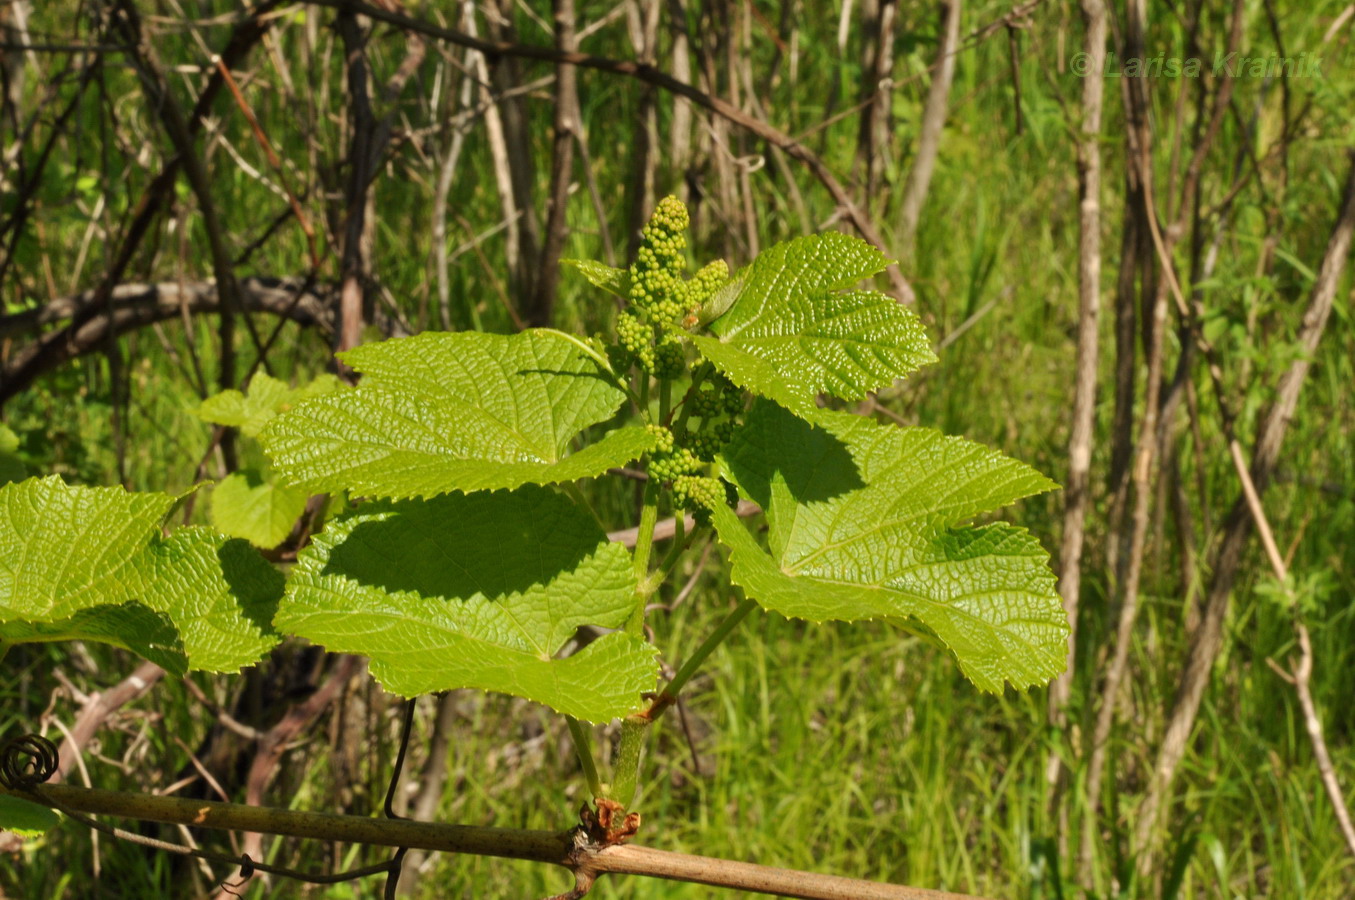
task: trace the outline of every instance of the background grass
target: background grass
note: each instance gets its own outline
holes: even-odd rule
[[[1113,739],[1107,807],[1090,886],[1079,886],[1046,806],[1045,760],[1057,753],[1079,769],[1093,690],[1115,626],[1104,548],[1111,399],[1110,315],[1107,309],[1081,642],[1069,731],[1047,726],[1043,691],[980,695],[939,652],[880,624],[816,627],[755,613],[717,653],[687,695],[700,771],[675,717],[664,722],[649,755],[643,842],[658,847],[1008,898],[1110,897],[1128,893],[1128,833],[1184,658],[1183,586],[1208,574],[1182,571],[1181,543],[1204,547],[1210,534],[1177,535],[1171,518],[1153,531],[1123,722]],[[968,44],[959,56],[950,117],[909,275],[935,340],[969,325],[930,368],[883,396],[901,417],[999,447],[1060,480],[1064,476],[1076,316],[1077,195],[1068,118],[1082,84],[1059,63],[1082,38],[1074,4],[1049,3],[1019,35],[1023,133],[1016,133],[1007,43],[1000,37]],[[1355,871],[1321,791],[1294,693],[1266,664],[1294,652],[1288,616],[1254,547],[1235,590],[1224,644],[1173,799],[1163,897],[1340,899],[1355,893]],[[1347,27],[1327,49],[1327,78],[1287,86],[1310,109],[1284,163],[1260,158],[1263,179],[1238,194],[1205,299],[1244,435],[1250,435],[1276,375],[1292,356],[1293,333],[1332,221],[1354,109]],[[49,375],[3,410],[32,472],[173,492],[191,484],[210,432],[191,412],[199,398],[187,361],[192,343],[212,376],[214,322],[142,331],[119,342],[120,367],[92,355]],[[1350,279],[1347,275],[1266,505],[1307,602],[1318,661],[1313,686],[1344,785],[1355,784],[1352,540],[1355,528]],[[105,91],[88,95],[44,178],[34,221],[17,245],[5,298],[12,309],[93,284],[111,252],[120,224],[155,170],[164,142],[131,74],[110,58]],[[508,826],[563,828],[574,818],[583,790],[563,724],[538,706],[468,693],[461,695],[441,819]],[[284,98],[277,71],[261,64],[246,93],[297,180],[333,186],[345,143],[341,55],[323,28],[307,65],[306,16],[328,25],[330,12],[295,8],[275,39],[313,113]],[[211,886],[193,867],[68,826],[0,860],[0,892],[20,898],[188,896]],[[860,37],[854,26],[845,54],[835,46],[836,3],[802,2],[794,80],[765,27],[755,27],[748,49],[768,118],[797,135],[855,101]],[[93,784],[154,790],[174,782],[211,728],[210,716],[170,682],[117,715],[85,756]],[[434,321],[430,156],[405,143],[377,181],[374,275],[411,322]],[[371,726],[339,793],[332,755],[344,734],[329,720],[289,753],[270,798],[300,808],[372,811],[379,803],[392,751],[397,709],[369,685],[355,701]],[[607,219],[598,222],[582,185],[572,198],[566,256],[600,257],[603,227],[623,249],[637,83],[588,71],[581,75],[582,114]],[[56,673],[86,692],[114,684],[132,665],[125,655],[98,646],[15,648],[0,671],[0,734],[71,722],[79,707]],[[901,10],[889,178],[867,204],[891,241],[938,33],[930,6]],[[565,873],[523,863],[441,855],[422,879],[421,897],[528,897],[566,889]],[[1234,115],[1206,169],[1206,196],[1222,195],[1241,151],[1265,152],[1283,109],[1277,83],[1239,79]],[[1219,415],[1201,372],[1202,446],[1183,435],[1181,464],[1196,522],[1218,521],[1237,490],[1216,425]],[[513,328],[494,279],[504,280],[500,234],[452,265],[453,327]],[[139,278],[207,277],[205,239],[191,200],[185,195],[132,269]],[[212,185],[238,251],[280,213],[280,200],[215,147]],[[717,556],[697,593],[652,623],[667,662],[679,664],[730,605]],[[501,218],[482,128],[471,129],[449,205],[476,232]],[[1105,298],[1113,294],[1123,200],[1120,83],[1106,81]],[[199,39],[219,47],[229,4],[202,2],[158,28],[161,60],[201,63]],[[804,231],[782,171],[770,164],[750,176],[762,245]],[[1271,3],[1288,52],[1318,47],[1342,3]],[[269,362],[278,375],[301,382],[327,366],[328,347],[318,335],[288,324]],[[400,102],[403,117],[439,142],[449,88],[432,104],[439,57],[434,52]],[[556,325],[584,332],[608,326],[611,303],[565,273]],[[304,266],[304,242],[286,226],[239,273],[290,274]],[[806,139],[838,173],[851,172],[858,119],[849,115]],[[1056,549],[1063,500],[1057,493],[1025,502],[1009,514]],[[601,897],[706,897],[706,888],[615,878],[597,888]],[[279,840],[273,859],[310,868],[378,857]],[[550,153],[550,89],[527,98],[541,197]],[[1174,105],[1182,80],[1151,81],[1159,140],[1195,122]],[[248,897],[376,897],[374,882],[315,889],[281,882],[252,888]],[[1184,55],[1182,27],[1172,6],[1150,3],[1150,48]],[[48,3],[34,10],[34,35],[89,31],[72,3]],[[709,207],[696,221],[696,260],[739,251]],[[30,74],[28,102],[76,90],[53,56]],[[404,39],[378,28],[369,50],[379,80],[401,62]],[[263,165],[242,120],[222,101],[218,129],[248,161]],[[833,203],[801,170],[793,169],[814,228],[832,219]],[[1264,9],[1246,7],[1246,46],[1267,53],[1277,46]],[[589,52],[628,58],[633,52],[619,23],[589,39]],[[629,513],[629,484],[592,488],[619,525]],[[1008,3],[968,4],[963,34],[1002,16]],[[1064,800],[1075,848],[1088,801],[1074,791]],[[1206,3],[1207,41],[1222,41],[1227,8]],[[228,701],[240,681],[194,676],[209,694]],[[548,44],[551,36],[520,12],[520,40]],[[685,174],[660,164],[660,190],[679,190]],[[51,123],[43,117],[24,145],[30,159]],[[333,200],[310,195],[306,208],[321,222]],[[672,99],[659,96],[661,136],[671,120]],[[736,154],[765,150],[736,134]],[[425,738],[432,706],[426,702],[415,745]],[[452,247],[474,235],[449,223]],[[775,23],[779,9],[757,2],[761,16]]]

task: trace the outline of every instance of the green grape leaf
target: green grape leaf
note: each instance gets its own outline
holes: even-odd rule
[[[972,527],[965,520],[1056,486],[1029,467],[981,445],[924,428],[897,428],[845,413],[818,411],[809,422],[768,401],[757,401],[724,452],[721,462],[728,476],[764,510],[769,529],[765,551],[736,515],[723,506],[713,515],[719,538],[731,550],[731,579],[768,610],[813,621],[883,618],[939,641],[953,653],[966,676],[984,691],[1000,692],[1006,680],[1019,688],[1047,681],[1064,668],[1068,627],[1043,547],[1025,530],[1000,522]]]
[[[258,470],[247,469],[230,474],[213,488],[211,499],[211,520],[213,527],[225,535],[244,539],[262,549],[271,549],[287,538],[297,520],[304,511],[309,495],[305,490],[273,484],[265,479]]]
[[[313,398],[273,420],[260,436],[279,473],[291,483],[317,493],[350,490],[360,495],[394,499],[572,481],[595,476],[635,459],[653,446],[653,436],[639,426],[616,428],[599,441],[570,454],[569,444],[583,429],[612,417],[626,397],[592,356],[566,335],[546,330],[531,330],[509,336],[472,332],[430,333],[359,347],[340,356],[365,377],[356,391]]]
[[[51,809],[14,796],[0,794],[0,830],[13,832],[24,838],[34,838],[57,826],[60,820],[58,815]]]
[[[590,283],[619,297],[628,298],[630,285],[630,276],[626,269],[615,268],[593,260],[573,259],[560,259],[561,263],[577,269]]]
[[[137,563],[141,578],[141,602],[167,616],[177,628],[192,669],[217,672],[236,671],[259,660],[279,642],[271,621],[283,593],[284,577],[244,540],[229,538],[202,527],[187,527],[153,540]]]
[[[210,423],[239,428],[247,437],[256,437],[261,429],[274,417],[304,399],[344,390],[347,386],[335,376],[327,373],[320,375],[304,386],[292,389],[285,383],[261,371],[253,376],[245,393],[232,389],[223,391],[205,399],[196,410],[197,416]]]
[[[371,658],[371,671],[387,690],[405,696],[464,687],[503,692],[542,703],[566,714],[596,723],[639,709],[642,692],[656,688],[656,664],[653,645],[619,631],[604,635],[570,657],[557,656],[582,624],[613,628],[623,625],[635,603],[635,582],[629,552],[608,540],[595,521],[561,494],[528,485],[511,492],[442,495],[427,501],[372,502],[332,522],[299,557],[275,621],[279,628],[337,651],[363,654]]]
[[[935,360],[919,319],[914,313],[877,291],[846,291],[856,283],[885,269],[891,262],[872,246],[845,234],[830,232],[782,242],[763,252],[737,277],[742,286],[728,310],[709,325],[713,336],[696,335],[692,338],[701,354],[740,387],[771,398],[796,413],[811,414],[816,407],[815,396],[825,392],[844,399],[857,399]]]
[[[131,651],[169,671],[181,673],[188,669],[189,661],[178,631],[169,617],[135,601],[129,601],[118,605],[108,604],[80,610],[67,618],[51,622],[32,622],[20,621],[0,622],[0,638],[9,643],[46,642],[78,640],[106,643]]]
[[[56,476],[0,486],[0,642],[16,642],[91,639],[126,647],[179,675],[188,669],[229,672],[255,662],[278,641],[270,620],[282,591],[283,577],[243,541],[232,540],[203,528],[184,528],[162,538],[161,526],[178,499],[159,493],[128,493],[120,487],[94,488],[68,486]]]

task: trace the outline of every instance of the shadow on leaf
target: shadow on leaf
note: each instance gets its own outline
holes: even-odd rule
[[[493,600],[549,582],[563,572],[572,571],[605,541],[604,534],[579,527],[578,511],[568,499],[541,488],[529,487],[509,492],[441,495],[432,499],[369,504],[351,516],[361,519],[331,552],[321,574],[338,576],[391,593],[413,592],[422,596],[464,600],[478,594]]]
[[[765,509],[769,508],[773,483],[782,483],[797,503],[804,504],[829,500],[866,486],[846,443],[829,431],[798,416],[772,402],[760,399],[749,410],[743,427],[738,430],[723,455],[730,472],[753,500]]]

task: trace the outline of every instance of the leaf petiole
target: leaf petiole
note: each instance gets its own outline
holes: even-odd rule
[[[565,716],[575,748],[576,754],[580,762],[591,796],[596,798],[604,795],[593,754],[589,729],[577,719],[571,716]]]
[[[644,589],[649,577],[649,565],[658,510],[659,486],[656,480],[651,479],[645,483],[643,498],[643,506],[637,533],[637,539],[633,557],[636,586],[635,607],[626,626],[626,632],[637,637],[642,637],[646,602],[648,595]]]
[[[615,757],[611,797],[621,803],[624,808],[630,809],[634,801],[638,786],[638,777],[645,742],[651,722],[642,716],[632,715],[622,720],[621,731]]]
[[[729,613],[684,663],[672,679],[664,688],[660,695],[675,700],[682,689],[700,667],[711,654],[758,604],[753,599],[745,599]]]
[[[542,328],[537,330],[555,335],[564,338],[578,347],[587,355],[596,362],[604,373],[609,376],[613,384],[627,394],[630,400],[640,406],[640,400],[631,389],[624,376],[614,370],[609,360],[592,345],[576,336],[560,330],[548,328]]]
[[[685,401],[691,398],[715,369],[709,362],[704,362],[693,371],[691,383],[684,397],[675,430],[680,430],[685,427],[690,416],[691,406]]]
[[[689,536],[685,534],[685,515],[676,515],[675,520],[675,531],[670,549],[658,566],[641,584],[640,590],[646,598],[651,597],[666,580],[697,536],[698,531],[695,527]]]

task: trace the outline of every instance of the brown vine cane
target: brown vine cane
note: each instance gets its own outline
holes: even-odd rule
[[[309,873],[255,861],[247,855],[236,856],[170,843],[107,825],[69,808],[39,789],[58,769],[60,758],[58,748],[53,742],[38,734],[26,734],[0,742],[0,785],[7,791],[56,810],[85,826],[113,837],[174,854],[238,866],[241,881],[223,881],[220,886],[232,895],[259,871],[315,884],[335,884],[383,873],[387,878],[383,896],[388,900],[393,900],[406,848],[398,848],[389,861],[332,874]],[[387,796],[385,810],[388,816],[396,818],[390,804],[403,764],[412,720],[413,704],[410,700],[406,707],[400,752]]]

